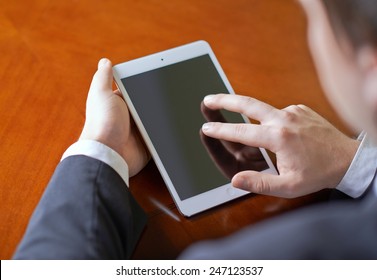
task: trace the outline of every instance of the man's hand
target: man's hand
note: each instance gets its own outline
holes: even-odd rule
[[[146,150],[141,140],[136,127],[131,122],[128,109],[119,91],[112,91],[112,84],[113,80],[112,71],[112,63],[107,59],[101,59],[98,64],[98,69],[93,78],[88,95],[86,107],[86,121],[80,139],[93,140],[100,142],[110,147],[122,156],[128,164],[130,176],[134,176],[145,166],[149,159],[149,155]]]
[[[213,110],[223,109],[241,113],[252,119],[257,120],[261,124],[233,124],[217,122],[204,123],[202,130],[204,134],[210,137],[236,142],[255,147],[262,147],[268,149],[276,154],[277,164],[279,175],[274,175],[252,171],[244,171],[235,175],[232,180],[233,186],[255,193],[286,197],[296,197],[308,194],[326,188],[335,188],[344,176],[358,148],[359,142],[344,135],[323,118],[305,105],[290,106],[281,110],[275,108],[267,104],[252,98],[238,95],[220,94],[208,96],[204,99],[204,105]]]
[[[203,144],[212,159],[223,175],[230,179],[236,174],[241,171],[250,170],[261,171],[267,169],[268,165],[263,156],[259,148],[233,142],[225,141],[206,136],[201,130],[200,132],[200,137]],[[212,110],[205,106],[203,101],[201,104],[201,111],[207,122],[216,122],[227,123],[227,121],[222,114],[220,110]]]

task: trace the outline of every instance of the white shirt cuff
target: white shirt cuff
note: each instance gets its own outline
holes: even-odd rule
[[[362,134],[362,141],[352,162],[344,177],[336,188],[346,194],[354,198],[361,196],[371,184],[376,172],[377,166],[377,148],[372,142],[370,138],[366,134]]]
[[[101,161],[105,163],[115,170],[125,182],[128,187],[129,185],[129,179],[128,166],[125,160],[115,151],[109,147],[97,141],[91,140],[79,140],[79,141],[71,145],[65,152],[62,157],[61,161],[70,156],[79,155],[84,155]]]

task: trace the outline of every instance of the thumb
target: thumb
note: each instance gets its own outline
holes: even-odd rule
[[[244,171],[236,174],[232,179],[232,185],[237,188],[254,193],[275,196],[279,197],[292,198],[298,195],[294,192],[292,190],[291,184],[289,184],[289,180],[285,176],[265,173],[254,171]]]
[[[96,73],[94,74],[90,88],[90,91],[105,91],[109,90],[112,91],[113,74],[112,73],[112,64],[110,60],[106,58],[102,58],[98,63],[98,68]]]

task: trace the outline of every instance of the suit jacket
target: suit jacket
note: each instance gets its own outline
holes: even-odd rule
[[[341,201],[325,203],[299,210],[277,217],[247,228],[227,238],[215,241],[207,241],[196,244],[184,252],[180,258],[199,259],[311,259],[377,259],[377,204],[375,198],[366,198],[365,201]]]
[[[143,229],[146,222],[146,215],[134,199],[120,176],[110,167],[101,161],[85,156],[72,156],[63,160],[57,167],[42,197],[31,218],[25,234],[14,256],[15,259],[120,259],[129,258]]]
[[[26,232],[14,256],[17,259],[118,259],[129,258],[146,222],[146,216],[133,198],[124,182],[114,170],[103,162],[84,156],[71,156],[62,161],[58,166],[45,192],[30,221]],[[321,205],[293,212],[244,229],[237,233],[221,240],[205,241],[192,246],[182,254],[180,258],[195,259],[367,259],[377,259],[377,204],[375,196],[371,196],[360,202],[335,202],[331,204]]]

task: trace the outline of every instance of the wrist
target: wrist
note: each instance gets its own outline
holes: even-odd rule
[[[338,151],[338,156],[335,161],[334,164],[335,168],[336,166],[338,167],[335,174],[334,178],[336,178],[336,179],[330,188],[336,188],[342,180],[346,174],[351,165],[352,162],[357,152],[360,145],[360,141],[355,139],[348,138],[347,142],[342,149]]]
[[[123,155],[123,152],[120,146],[116,141],[120,142],[118,137],[114,137],[111,132],[106,133],[106,130],[110,130],[108,129],[98,129],[98,127],[102,127],[100,125],[96,125],[96,126],[91,125],[86,122],[79,138],[79,140],[86,140],[95,141],[100,143],[108,147],[118,153],[125,160],[126,160]]]
[[[70,156],[81,155],[90,157],[105,163],[114,169],[120,176],[128,186],[128,182],[129,174],[128,165],[124,158],[115,151],[106,145],[100,142],[90,139],[81,139],[73,144],[67,149],[63,155],[61,161]]]

